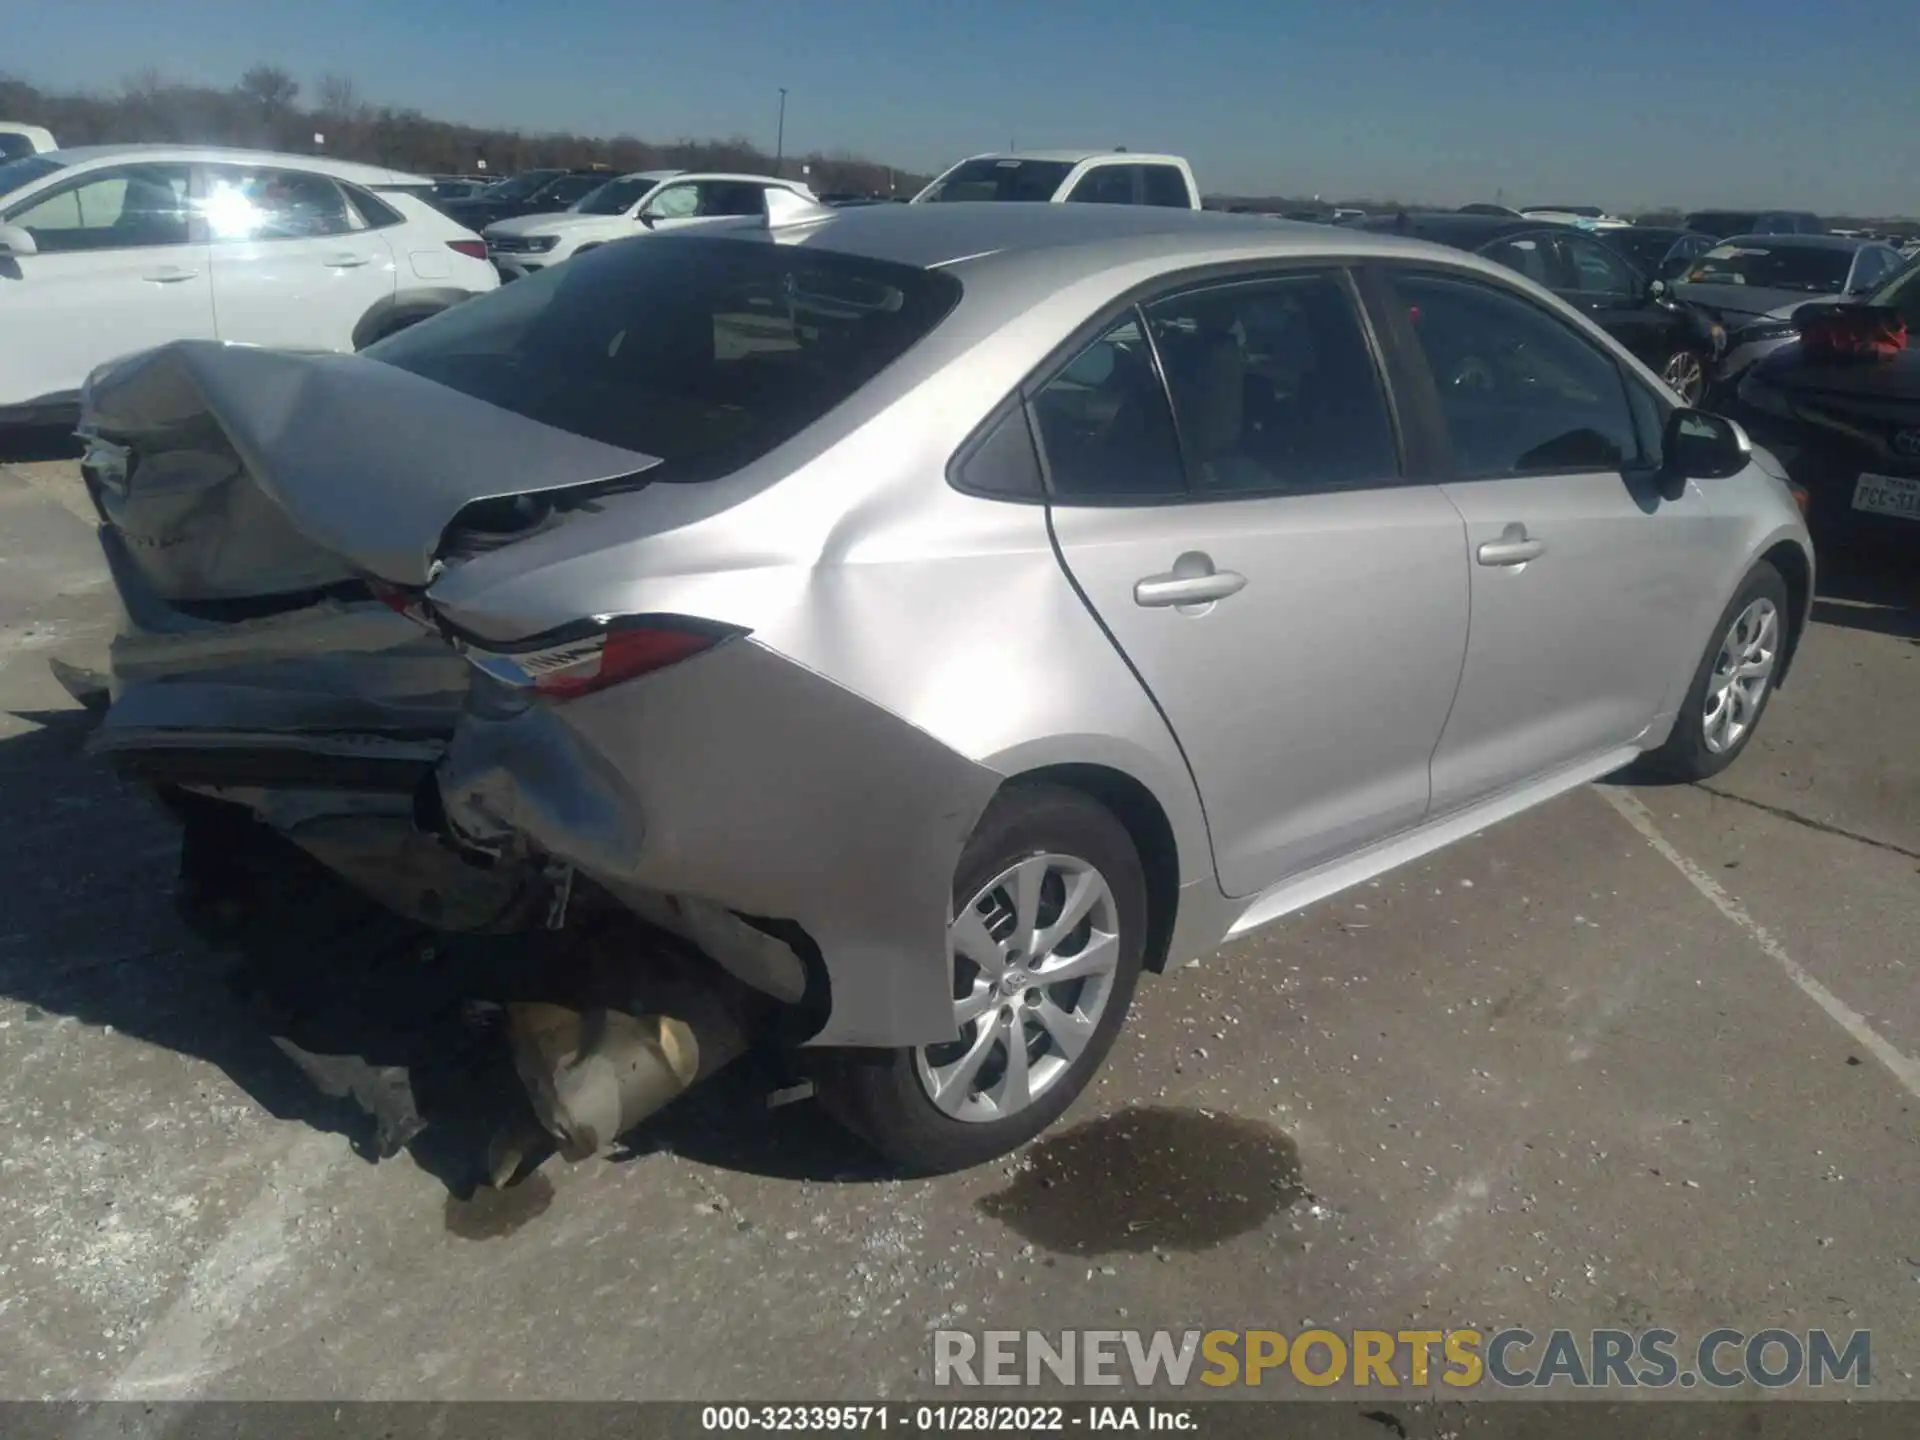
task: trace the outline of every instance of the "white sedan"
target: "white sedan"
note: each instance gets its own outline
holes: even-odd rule
[[[729,218],[766,216],[768,191],[782,191],[809,203],[817,203],[814,193],[804,183],[763,175],[652,170],[619,176],[581,199],[567,211],[523,216],[500,221],[484,230],[488,253],[503,279],[517,279],[613,240]]]
[[[499,283],[479,238],[425,203],[431,180],[379,167],[321,158],[205,147],[132,145],[52,150],[0,164],[0,424],[57,422],[76,413],[81,384],[96,365],[177,339],[208,339],[263,346],[352,351]]]

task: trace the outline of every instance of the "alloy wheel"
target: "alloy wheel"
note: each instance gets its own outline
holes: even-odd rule
[[[1024,1110],[1062,1080],[1091,1040],[1110,999],[1121,952],[1118,910],[1109,882],[1087,861],[1060,854],[1039,854],[1016,862],[981,888],[958,913],[948,929],[957,1039],[919,1048],[915,1055],[915,1071],[927,1095],[945,1115],[967,1122],[998,1121]]]
[[[1703,739],[1707,749],[1714,754],[1726,753],[1740,743],[1755,721],[1777,662],[1780,629],[1778,611],[1773,601],[1765,596],[1753,600],[1739,615],[1723,639],[1706,690],[1702,720]]]
[[[1662,371],[1662,377],[1681,397],[1689,405],[1697,404],[1705,391],[1705,372],[1699,357],[1691,351],[1681,350],[1671,355]]]

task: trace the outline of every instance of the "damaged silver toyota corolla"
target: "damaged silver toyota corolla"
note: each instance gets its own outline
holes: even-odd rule
[[[1728,764],[1749,739],[1808,613],[1813,556],[1787,487],[1733,424],[1689,410],[1595,327],[1505,268],[1384,236],[1134,207],[962,205],[803,212],[606,247],[344,358],[177,344],[108,367],[85,395],[86,474],[127,615],[96,748],[167,796],[262,821],[397,913],[442,930],[609,934],[671,932],[699,964],[596,1013],[524,1004],[511,1015],[516,1057],[540,1121],[569,1155],[588,1154],[748,1045],[792,1046],[835,1115],[910,1168],[973,1164],[1035,1135],[1087,1084],[1124,1020],[1137,978],[1649,753],[1668,773],[1698,777]]]

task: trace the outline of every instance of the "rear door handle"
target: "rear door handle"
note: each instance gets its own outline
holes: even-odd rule
[[[1544,540],[1529,537],[1524,525],[1515,523],[1505,526],[1500,539],[1481,543],[1476,552],[1478,563],[1485,566],[1505,567],[1522,565],[1546,554],[1547,546]]]
[[[1143,607],[1156,608],[1210,603],[1233,595],[1246,585],[1246,576],[1228,569],[1196,574],[1167,573],[1142,579],[1134,587],[1135,603]]]
[[[199,273],[197,269],[170,267],[146,273],[142,277],[145,281],[161,284],[177,283],[196,278]]]
[[[352,268],[367,265],[371,257],[363,254],[343,253],[324,258],[322,263],[332,268]]]

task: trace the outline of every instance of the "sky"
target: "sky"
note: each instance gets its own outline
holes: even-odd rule
[[[310,88],[328,70],[351,77],[367,100],[485,125],[661,139],[741,135],[772,148],[781,87],[787,87],[786,153],[844,150],[929,173],[978,151],[1076,145],[1186,154],[1208,193],[1368,196],[1434,203],[1597,204],[1615,208],[1780,206],[1838,213],[1920,214],[1920,9],[1909,0],[1451,0],[1447,4],[1388,0],[791,0],[784,4],[723,0],[667,5],[640,0],[171,0],[0,1],[0,67],[44,88],[104,88],[148,65],[173,79],[225,86],[256,61],[283,65]]]

